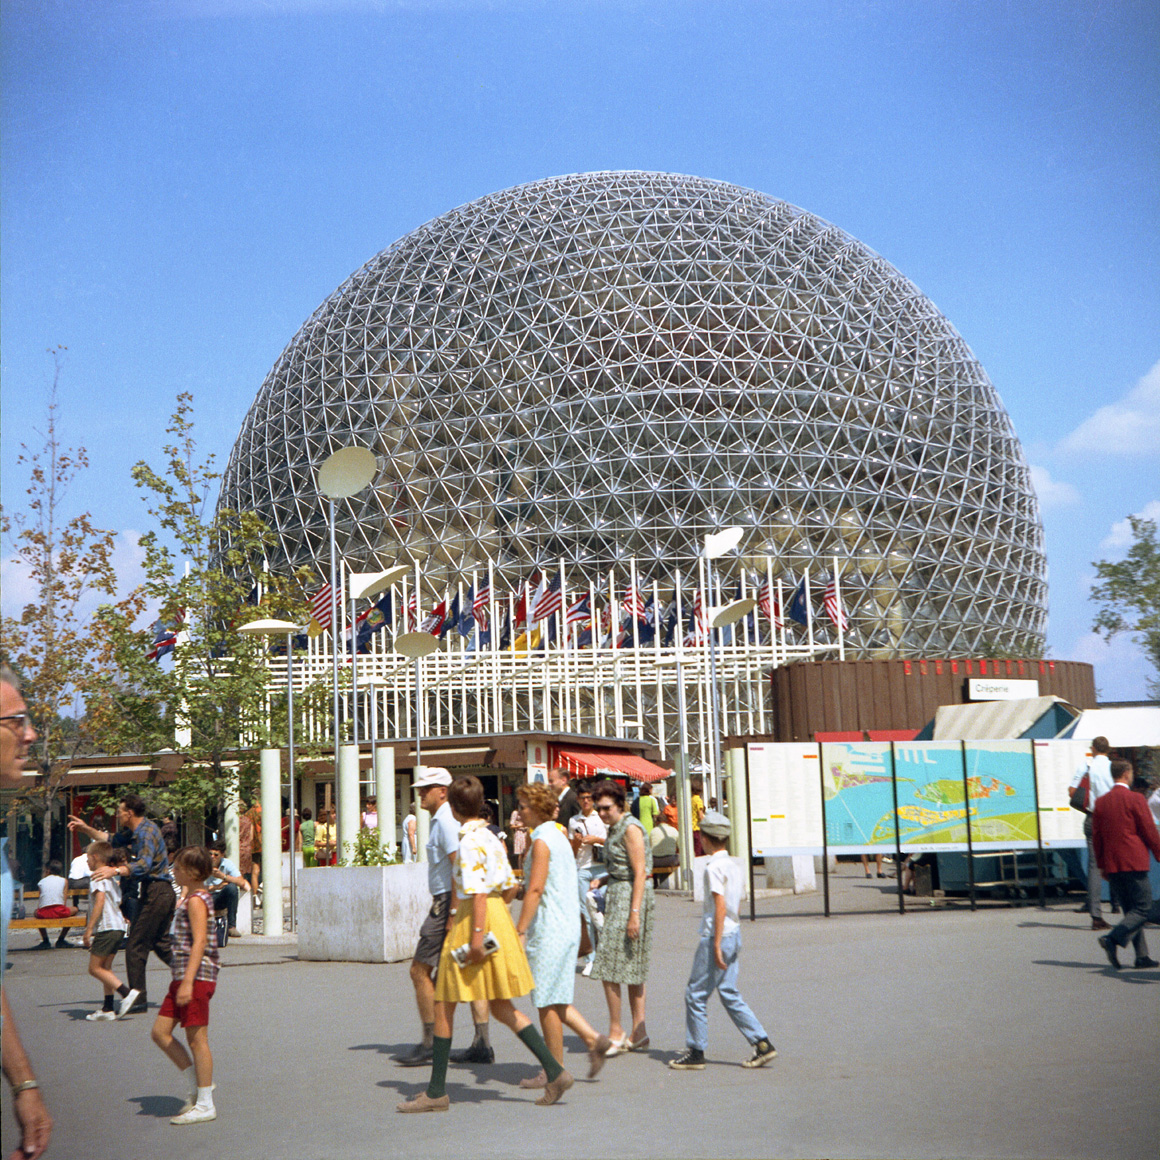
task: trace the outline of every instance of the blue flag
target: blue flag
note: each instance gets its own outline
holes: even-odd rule
[[[473,613],[474,603],[474,586],[468,588],[461,615],[456,626],[457,630],[462,637],[470,639],[475,629],[476,624]]]
[[[793,595],[788,610],[788,618],[804,626],[808,626],[810,622],[809,610],[807,606],[805,594],[805,578],[803,577]]]

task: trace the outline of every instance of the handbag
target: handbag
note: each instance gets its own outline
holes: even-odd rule
[[[1090,774],[1086,772],[1069,794],[1069,806],[1085,814],[1090,813],[1087,807],[1090,785]]]

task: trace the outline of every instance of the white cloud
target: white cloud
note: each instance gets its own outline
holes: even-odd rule
[[[1134,456],[1151,456],[1160,454],[1160,362],[1157,362],[1122,399],[1099,409],[1062,440],[1058,449],[1070,453]]]
[[[1100,551],[1124,553],[1132,543],[1132,532],[1129,520],[1126,518],[1113,524],[1109,534],[1100,542]],[[1153,500],[1137,513],[1133,513],[1139,518],[1155,521],[1160,524],[1160,500]]]
[[[1031,481],[1042,510],[1047,511],[1072,506],[1080,502],[1081,496],[1077,489],[1069,483],[1054,480],[1046,468],[1032,465],[1030,469]]]
[[[1076,639],[1067,653],[1066,659],[1093,664],[1098,700],[1104,701],[1144,700],[1148,698],[1148,684],[1156,675],[1140,647],[1129,633],[1118,634],[1108,643],[1096,633],[1086,633]]]

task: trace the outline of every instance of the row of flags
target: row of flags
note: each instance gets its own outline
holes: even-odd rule
[[[585,592],[567,604],[559,570],[551,580],[538,571],[521,590],[502,600],[497,648],[542,648],[556,639],[558,614],[562,613],[566,637],[575,627],[577,647],[589,647],[595,639],[601,647],[629,648],[655,644],[658,634],[664,647],[673,645],[679,627],[676,593],[658,614],[653,595],[647,598],[638,584],[628,584],[619,603],[614,625],[613,606],[607,603],[594,618],[591,592]],[[411,592],[402,617],[402,631],[423,631],[442,639],[453,630],[481,650],[492,646],[490,611],[492,595],[488,579],[469,587],[462,603],[458,592],[448,600],[447,596],[422,617],[415,591]],[[757,609],[775,632],[784,629],[786,619],[808,628],[812,625],[805,575],[794,589],[784,618],[776,590],[766,575],[756,590]],[[369,653],[373,637],[394,620],[393,593],[389,590],[342,629],[346,651]],[[311,618],[306,635],[295,640],[294,647],[305,647],[307,638],[329,631],[336,594],[329,583],[324,583],[309,599]],[[688,648],[708,641],[708,620],[700,587],[684,605],[689,611],[681,641]],[[157,661],[174,651],[183,618],[171,624],[159,620],[152,626],[155,636],[146,658]],[[822,605],[831,622],[844,634],[850,623],[839,598],[836,576],[829,574]],[[748,639],[758,642],[761,636],[756,614],[746,617]],[[723,642],[729,643],[741,630],[738,626],[721,630]],[[742,596],[742,585],[739,580],[735,598]]]

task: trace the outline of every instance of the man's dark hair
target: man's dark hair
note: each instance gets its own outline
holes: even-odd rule
[[[1110,763],[1110,770],[1112,778],[1117,781],[1121,780],[1124,776],[1132,771],[1132,766],[1131,762],[1124,760],[1115,760]]]
[[[447,799],[454,813],[465,819],[477,818],[481,816],[485,795],[481,782],[475,776],[468,775],[455,778],[448,790]]]
[[[210,847],[211,851],[215,851],[225,855],[227,847],[225,841],[221,839],[218,839],[213,842]]]
[[[1091,746],[1093,753],[1107,755],[1111,749],[1107,738],[1101,735],[1092,739]]]
[[[312,810],[308,807],[301,810],[301,815],[302,819],[307,821],[312,820],[313,816]]]
[[[119,800],[121,804],[136,817],[144,817],[147,811],[147,807],[143,798],[139,795],[130,793],[122,796]]]

